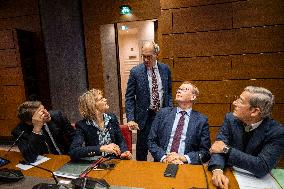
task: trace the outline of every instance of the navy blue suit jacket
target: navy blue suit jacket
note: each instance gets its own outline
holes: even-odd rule
[[[150,105],[150,92],[146,66],[143,64],[139,64],[131,69],[129,78],[127,86],[125,98],[126,100],[126,111],[127,121],[134,121],[138,124],[140,129],[144,128],[146,121],[148,117],[148,109]],[[163,107],[172,106],[172,90],[171,73],[168,66],[165,64],[157,62],[164,92],[163,99]]]
[[[225,165],[234,166],[244,169],[252,173],[257,177],[261,177],[266,175],[277,163],[281,156],[284,152],[284,127],[280,124],[274,120],[270,118],[265,118],[261,124],[255,130],[246,147],[243,144],[243,139],[244,127],[241,121],[234,117],[232,113],[228,113],[225,117],[224,122],[218,135],[216,140],[220,140],[231,147],[231,150],[228,156],[221,154],[213,154],[210,161],[209,166],[209,171],[214,167],[219,166],[223,169]]]
[[[99,138],[97,133],[98,129],[95,126],[86,124],[86,119],[84,119],[77,122],[76,123],[76,133],[74,137],[73,141],[70,147],[70,156],[72,160],[78,160],[81,158],[91,156],[97,156],[101,155],[99,142]],[[107,114],[112,117],[109,121],[108,125],[105,127],[109,129],[109,130],[112,143],[113,143],[117,144],[120,148],[121,152],[123,152],[127,151],[127,146],[121,132],[119,124],[117,119],[115,115],[113,114]]]
[[[208,121],[207,117],[200,113],[196,111],[192,110],[189,120],[187,134],[186,132],[185,151],[184,155],[188,155],[190,159],[192,164],[200,164],[199,153],[203,157],[201,161],[208,161],[210,157],[209,151],[210,145],[210,137]],[[149,150],[154,158],[155,161],[159,161],[166,153],[170,138],[170,136],[173,126],[177,110],[177,108],[173,107],[168,107],[160,110],[156,116],[151,128],[151,130],[148,139],[148,144]]]

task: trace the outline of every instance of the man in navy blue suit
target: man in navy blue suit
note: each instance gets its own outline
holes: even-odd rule
[[[270,116],[274,102],[274,97],[270,91],[264,88],[252,86],[247,86],[238,99],[233,102],[234,108],[234,112],[226,114],[224,122],[218,135],[216,140],[210,149],[211,157],[208,168],[213,172],[212,180],[214,185],[221,188],[228,188],[229,182],[228,178],[223,173],[224,166],[234,166],[248,171],[257,177],[262,177],[269,173],[284,153],[284,126],[271,118]]]
[[[147,140],[151,125],[156,113],[161,107],[165,107],[172,106],[172,92],[171,73],[169,67],[165,64],[161,63],[157,61],[157,56],[160,50],[158,45],[150,41],[148,41],[143,44],[142,49],[143,64],[140,64],[131,69],[126,91],[125,100],[126,98],[126,114],[128,123],[127,124],[130,130],[138,129],[137,130],[136,159],[140,161],[146,161],[148,152]]]
[[[161,109],[156,116],[149,135],[148,142],[149,150],[156,161],[168,163],[181,164],[187,163],[194,164],[200,164],[209,160],[210,156],[209,152],[210,144],[210,136],[207,116],[191,109],[199,94],[198,88],[186,80],[177,90],[176,95],[176,102],[178,103],[178,107],[169,107]]]

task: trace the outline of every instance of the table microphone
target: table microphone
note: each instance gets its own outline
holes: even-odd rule
[[[207,189],[209,189],[208,178],[206,173],[205,168],[203,164],[202,158],[202,154],[198,154],[199,160],[202,166],[206,181]]]
[[[48,172],[51,173],[52,176],[55,182],[55,184],[44,183],[40,183],[32,187],[34,188],[31,189],[67,189],[67,187],[62,185],[58,184],[58,181],[56,177],[52,171],[48,169],[35,165],[34,165],[31,163],[27,162],[23,160],[24,161],[20,161],[21,164],[25,164],[30,165],[37,168]]]
[[[6,152],[3,157],[0,157],[0,167],[5,165],[9,163],[11,162],[7,159],[5,159],[5,158],[11,150],[15,145],[17,142],[23,135],[25,131],[22,131],[15,141],[13,143]]]
[[[6,156],[15,145],[22,136],[23,135],[25,131],[22,131],[21,133],[14,142],[9,148],[5,154],[4,157]]]

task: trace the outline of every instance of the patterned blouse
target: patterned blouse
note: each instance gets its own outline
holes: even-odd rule
[[[111,118],[110,116],[104,113],[103,115],[104,119],[104,126],[103,128],[99,127],[97,123],[96,124],[95,120],[89,120],[91,119],[86,120],[86,124],[89,125],[91,125],[97,128],[98,130],[97,129],[97,134],[99,138],[99,143],[102,147],[102,145],[106,145],[112,143],[110,135],[109,128],[107,128],[107,126]],[[108,154],[109,153],[103,152],[102,153],[103,157],[104,156]]]

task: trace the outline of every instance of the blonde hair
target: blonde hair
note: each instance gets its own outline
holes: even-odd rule
[[[96,110],[97,110],[95,105],[98,100],[98,96],[101,95],[103,95],[103,93],[101,90],[97,89],[91,89],[83,94],[78,98],[79,104],[79,111],[81,116],[86,119],[95,119],[95,114]]]

